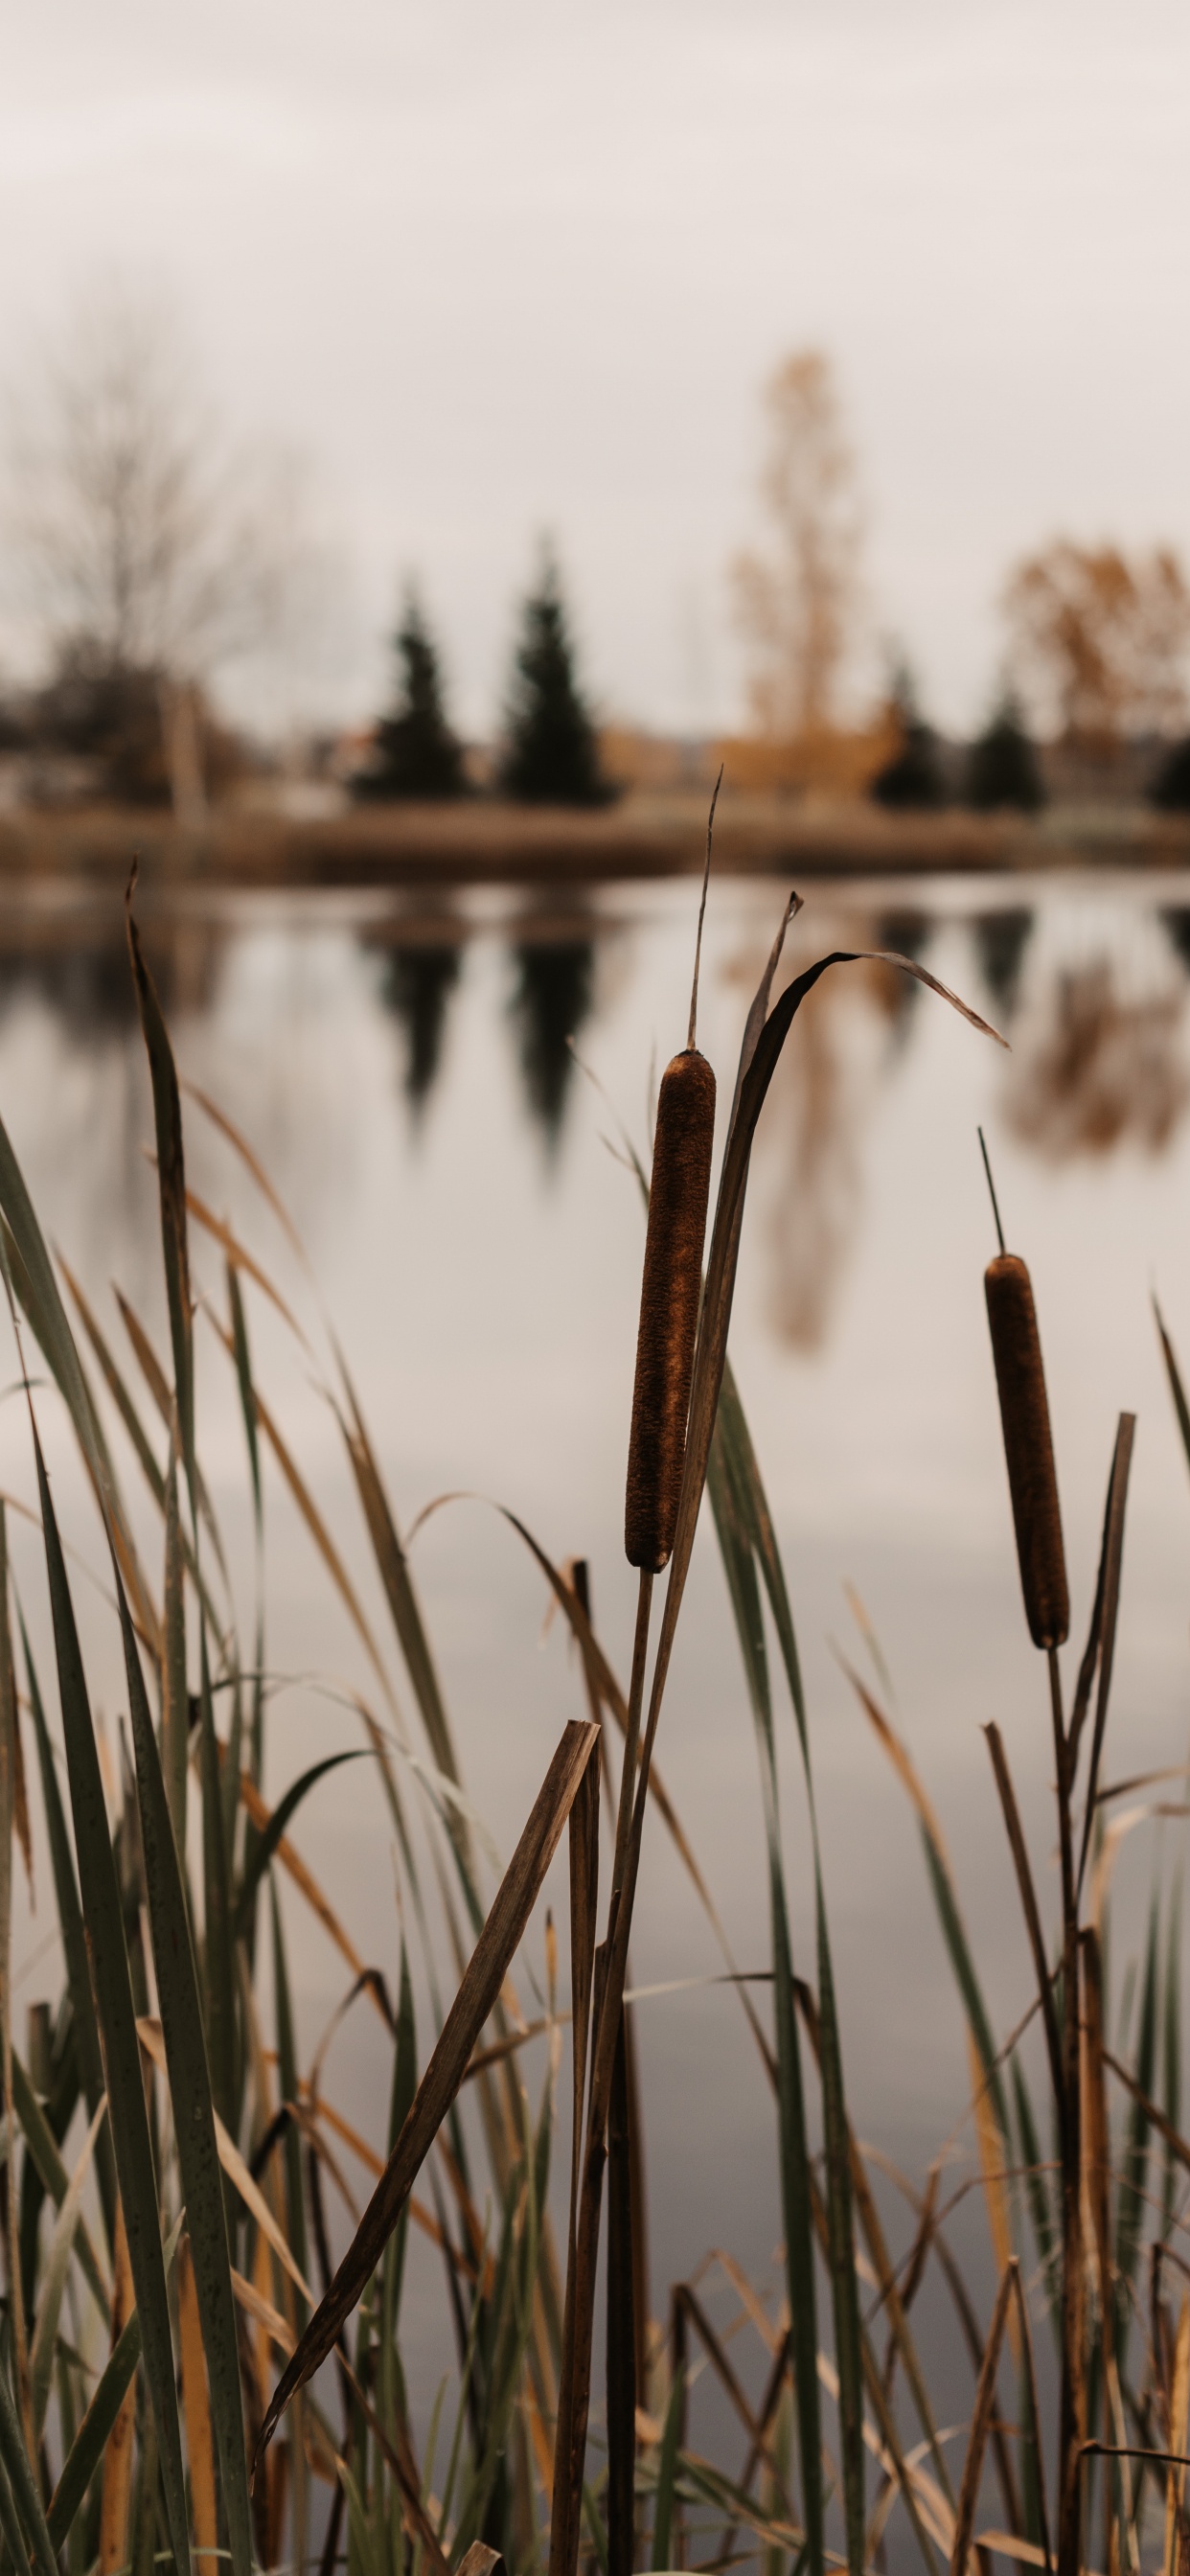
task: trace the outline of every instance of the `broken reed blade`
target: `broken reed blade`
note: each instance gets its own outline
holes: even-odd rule
[[[706,1058],[694,1047],[674,1056],[663,1077],[658,1104],[643,1277],[626,1489],[625,1545],[628,1561],[643,1571],[661,1572],[672,1549],[683,1469],[709,1192],[716,1091],[714,1072]]]
[[[985,1271],[985,1289],[1024,1604],[1032,1641],[1041,1649],[1055,1648],[1065,1642],[1069,1627],[1069,1601],[1053,1446],[1041,1351],[1031,1283],[1025,1263],[1016,1255],[1002,1254]]]

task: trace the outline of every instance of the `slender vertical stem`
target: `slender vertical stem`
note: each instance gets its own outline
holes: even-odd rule
[[[609,1938],[622,1884],[635,1786],[650,1626],[653,1574],[645,1568],[640,1572],[633,1656],[622,1763],[609,1912]]]
[[[1080,1962],[1070,1806],[1070,1771],[1057,1652],[1050,1648],[1048,1660],[1057,1785],[1063,1897],[1063,2095],[1059,2104],[1063,2197],[1062,2368],[1061,2372],[1057,2576],[1079,2576],[1081,2549],[1081,2450],[1085,2399],[1082,2345],[1083,2275],[1081,2203]]]

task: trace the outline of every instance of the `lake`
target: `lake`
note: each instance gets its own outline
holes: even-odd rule
[[[981,1725],[1001,1725],[1048,1915],[1056,1910],[1047,1689],[1021,1610],[980,1275],[996,1244],[975,1130],[984,1125],[1008,1241],[1032,1266],[1049,1382],[1073,1597],[1071,1673],[1089,1615],[1107,1473],[1119,1410],[1139,1415],[1107,1769],[1110,1780],[1185,1760],[1190,1719],[1190,1487],[1153,1326],[1152,1290],[1190,1364],[1190,876],[1095,874],[815,886],[787,944],[798,964],[837,946],[891,946],[917,956],[1011,1039],[1007,1055],[922,989],[878,966],[833,968],[796,1020],[756,1143],[731,1349],[784,1556],[803,1660],[850,2101],[857,2129],[918,2175],[962,2117],[968,2093],[964,2031],[909,1807],[840,1662],[860,1666],[906,1738],[941,1818],[994,2019],[1004,2033],[1029,2003],[1030,1971]],[[510,1505],[555,1559],[586,1557],[598,1632],[626,1676],[636,1583],[622,1556],[623,1481],[644,1223],[619,1136],[645,1151],[658,1072],[685,1038],[697,889],[689,881],[566,894],[141,898],[141,915],[183,1073],[241,1128],[295,1222],[311,1275],[218,1128],[187,1106],[188,1181],[279,1287],[310,1347],[248,1276],[243,1282],[257,1375],[387,1651],[386,1614],[327,1389],[329,1319],[347,1360],[402,1530],[439,1494],[461,1495],[420,1526],[412,1553],[473,1806],[507,1858],[565,1718],[584,1713],[581,1673],[527,1551],[487,1498]],[[34,887],[6,897],[0,936],[0,1107],[43,1221],[132,1372],[109,1282],[118,1281],[165,1351],[149,1090],[115,902]],[[769,2286],[779,2229],[771,2102],[736,1992],[664,1829],[649,1825],[631,1958],[639,2002],[654,2304],[717,2243]],[[764,1970],[770,1949],[756,1761],[743,1678],[709,1516],[703,1516],[657,1757],[744,1970]],[[288,1490],[266,1469],[269,1797],[319,1754],[360,1741],[349,1695],[376,1683]],[[395,1975],[398,1871],[385,1803],[366,1763],[333,1773],[293,1829],[364,1958]],[[736,879],[710,890],[698,1034],[719,1075],[721,1137],[746,1007],[782,907],[778,883]],[[205,1315],[198,1322],[200,1453],[250,1636],[253,1532],[235,1377]],[[382,2145],[389,2077],[388,2045],[364,2001],[332,2039],[323,2081],[349,2119]],[[348,1981],[337,1951],[287,1887],[302,2053],[316,2046]],[[1143,1818],[1121,1847],[1114,1945],[1117,1997],[1153,1875],[1179,1865],[1178,1822]],[[815,1976],[804,1788],[788,1709],[778,1721],[797,1968]],[[65,1527],[87,1565],[101,1569],[99,1535],[52,1393],[38,1396]],[[80,1579],[80,1612],[110,1746],[122,1696],[109,1611]],[[18,1919],[19,2004],[57,1989],[41,1852],[38,1913]],[[429,2375],[451,2357],[434,2257],[419,2249],[409,2293]],[[50,1654],[36,1539],[14,1522],[11,1553],[43,1659]],[[2,1411],[4,1489],[29,1505],[35,1487],[21,1406]],[[193,1229],[195,1293],[225,1314],[221,1250]],[[116,1442],[148,1563],[159,1565],[159,1523]],[[952,2148],[956,2188],[972,2167],[969,2128]],[[519,1983],[543,1976],[539,1923]],[[880,1682],[861,1625],[874,1631],[889,1683]]]

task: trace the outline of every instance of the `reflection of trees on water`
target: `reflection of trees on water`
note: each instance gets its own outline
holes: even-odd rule
[[[12,917],[0,927],[0,1016],[24,1000],[38,1001],[60,1021],[71,1044],[85,1049],[108,1038],[129,1035],[138,1027],[138,1014],[128,952],[122,902],[116,901],[99,917],[79,923],[76,915],[64,926],[51,916]],[[213,1004],[224,942],[221,930],[210,922],[172,920],[149,913],[141,921],[142,945],[165,1013],[208,1010]]]
[[[570,1041],[578,1036],[590,1013],[594,1000],[595,948],[593,936],[540,934],[523,936],[512,945],[514,984],[508,1007],[516,1033],[521,1076],[528,1108],[542,1129],[548,1154],[552,1157],[559,1142],[574,1067]]]
[[[910,1023],[903,996],[920,990],[910,977],[875,963],[863,963],[826,975],[806,1000],[776,1069],[756,1148],[764,1203],[765,1297],[774,1330],[787,1345],[809,1352],[821,1346],[841,1278],[850,1259],[862,1209],[862,1140],[873,1095],[892,1051],[899,1052]],[[920,958],[932,926],[918,915],[827,922],[818,914],[811,946],[797,950],[797,968],[829,950],[883,948]],[[757,979],[759,959],[739,960],[739,981],[750,989]]]
[[[872,944],[880,949],[919,963],[924,962],[936,924],[920,910],[904,909],[888,912],[879,921]],[[886,998],[886,1012],[891,1035],[898,1044],[906,1043],[916,1007],[922,998],[922,988],[915,979],[894,968],[874,970],[880,975]]]
[[[1190,1098],[1190,1077],[1183,1040],[1185,979],[1152,983],[1147,990],[1129,991],[1113,958],[1103,955],[1055,970],[1035,999],[1004,1080],[1003,1111],[1013,1134],[1056,1163],[1078,1154],[1099,1154],[1129,1140],[1157,1153],[1169,1143]]]
[[[387,955],[381,987],[383,1001],[402,1026],[405,1040],[404,1091],[415,1117],[423,1113],[440,1070],[449,1004],[461,972],[461,950],[457,941],[422,940],[393,946]]]
[[[1003,1022],[1011,1021],[1016,1011],[1025,956],[1033,926],[1033,913],[1024,907],[1011,907],[978,915],[971,928],[979,970],[994,1011]]]

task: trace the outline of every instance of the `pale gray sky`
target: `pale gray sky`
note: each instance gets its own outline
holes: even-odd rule
[[[351,602],[312,694],[343,714],[370,704],[401,569],[416,567],[445,640],[458,706],[470,727],[490,726],[503,685],[514,604],[542,527],[554,530],[571,580],[589,677],[606,709],[681,726],[730,717],[740,686],[724,570],[751,530],[760,383],[784,350],[814,340],[834,355],[865,485],[872,631],[904,638],[933,711],[955,725],[977,717],[996,671],[995,595],[1012,555],[1055,532],[1190,545],[1190,15],[1182,0],[596,0],[173,0],[5,0],[0,135],[0,361],[14,374],[93,277],[118,275],[175,299],[204,377],[236,429],[286,440],[310,457],[323,511],[350,568]]]

